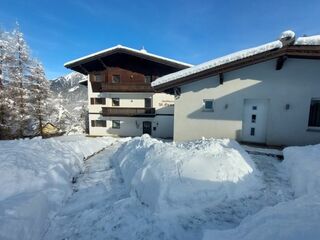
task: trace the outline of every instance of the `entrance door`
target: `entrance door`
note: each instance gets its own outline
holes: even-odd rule
[[[152,123],[149,121],[144,121],[143,124],[143,134],[149,134],[151,137],[152,131]]]
[[[260,143],[265,143],[266,141],[267,116],[268,104],[268,100],[266,99],[245,99],[244,102],[244,114],[243,119],[242,136],[242,140],[244,141]]]

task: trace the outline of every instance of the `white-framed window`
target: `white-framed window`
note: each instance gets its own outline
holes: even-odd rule
[[[105,105],[106,103],[106,99],[104,98],[91,98],[90,102],[92,106],[93,105]]]
[[[203,110],[206,111],[212,111],[213,113],[214,109],[214,100],[212,99],[204,99],[203,102]]]
[[[115,129],[120,129],[120,120],[112,120],[112,128]]]
[[[94,127],[106,127],[106,120],[91,120],[91,126]]]
[[[120,99],[118,98],[112,98],[112,106],[120,106]]]
[[[311,99],[309,115],[308,127],[313,128],[320,128],[320,98],[313,98]]]

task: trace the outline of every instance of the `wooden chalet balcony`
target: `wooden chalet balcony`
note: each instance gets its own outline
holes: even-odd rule
[[[155,108],[131,108],[113,107],[103,107],[102,110],[102,115],[105,116],[113,116],[132,117],[154,117],[155,115]]]
[[[151,86],[151,84],[139,83],[132,84],[122,83],[108,83],[92,82],[92,87],[94,92],[154,92],[154,90]]]

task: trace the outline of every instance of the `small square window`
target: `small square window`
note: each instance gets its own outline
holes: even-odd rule
[[[102,74],[98,73],[95,73],[94,76],[94,81],[97,82],[102,82]]]
[[[120,99],[118,98],[112,98],[112,106],[120,106]]]
[[[213,105],[213,100],[203,100],[204,102],[204,111],[213,111],[214,110],[213,107],[214,103]]]
[[[112,75],[112,83],[120,83],[120,75]]]
[[[120,120],[112,120],[112,128],[115,129],[120,129]]]
[[[252,110],[257,110],[257,106],[252,106]]]
[[[150,75],[145,75],[145,83],[151,83],[152,79],[152,76]]]
[[[255,128],[251,128],[250,133],[251,136],[254,136],[255,134]]]
[[[256,114],[253,114],[251,118],[251,122],[254,123],[256,123]]]

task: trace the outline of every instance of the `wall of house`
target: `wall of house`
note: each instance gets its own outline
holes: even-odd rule
[[[105,117],[99,114],[89,114],[90,128],[90,136],[103,136],[112,135],[125,137],[128,136],[141,136],[143,133],[143,121],[150,121],[152,124],[152,136],[160,138],[173,138],[173,116],[155,116],[154,118],[134,117]],[[91,120],[106,120],[106,127],[91,127]],[[116,129],[112,128],[112,120],[120,120],[120,129]]]
[[[281,70],[275,71],[276,60],[272,60],[262,63],[250,66],[224,74],[224,84],[220,85],[218,76],[211,77],[202,80],[187,84],[181,87],[181,96],[175,101],[174,130],[174,139],[178,141],[196,139],[203,137],[228,138],[242,140],[243,108],[245,99],[268,99],[269,103],[267,117],[267,124],[266,143],[270,145],[300,145],[320,143],[320,131],[313,131],[308,128],[308,123],[310,104],[311,98],[320,98],[320,60],[294,59],[288,59]],[[214,99],[214,112],[207,112],[203,111],[203,99]],[[284,109],[287,103],[291,106],[288,110]]]

